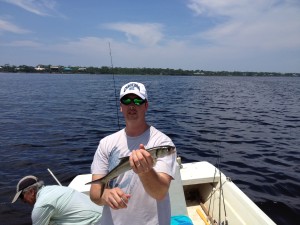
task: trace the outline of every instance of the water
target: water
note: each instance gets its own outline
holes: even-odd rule
[[[117,95],[122,84],[131,81],[143,82],[148,89],[150,106],[147,117],[150,123],[170,136],[176,145],[183,162],[189,162],[205,160],[216,164],[219,155],[221,159],[221,169],[228,176],[268,215],[278,224],[299,224],[300,206],[299,198],[300,194],[300,154],[300,78],[292,77],[225,77],[115,76]],[[21,202],[9,204],[15,192],[15,186],[20,178],[30,174],[35,175],[44,180],[46,184],[57,184],[46,169],[49,167],[63,185],[67,185],[76,175],[90,172],[90,165],[99,140],[103,137],[118,130],[118,124],[113,77],[109,75],[0,74],[0,151],[1,155],[0,184],[0,225],[24,225],[31,224],[30,216],[31,208]],[[121,127],[125,126],[121,113],[119,113]]]

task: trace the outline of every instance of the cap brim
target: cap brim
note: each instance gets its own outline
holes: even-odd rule
[[[21,191],[17,192],[13,199],[11,203],[13,203],[17,201],[17,200],[20,196],[23,190],[19,190]]]
[[[131,94],[137,95],[138,96],[142,99],[145,100],[146,99],[145,96],[136,91],[132,91],[128,92],[123,93],[125,94],[120,95],[120,99],[125,96]]]

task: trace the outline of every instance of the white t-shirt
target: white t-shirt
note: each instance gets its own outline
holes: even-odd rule
[[[142,184],[137,174],[134,173],[133,170],[129,170],[112,181],[110,183],[110,187],[119,187],[126,193],[131,195],[126,209],[113,210],[108,206],[104,206],[102,217],[100,221],[101,225],[142,225],[161,225],[170,224],[171,213],[169,196],[168,193],[163,200],[159,201],[156,200],[146,193]],[[105,175],[115,167],[117,166],[121,158],[130,155],[132,150],[139,149],[139,144],[144,144],[145,148],[149,148],[164,145],[174,145],[170,138],[152,126],[141,135],[136,137],[130,137],[126,135],[125,128],[119,131],[102,139],[100,142],[94,157],[91,167],[91,173],[96,174]],[[175,172],[176,153],[166,156],[162,158],[158,158],[154,168],[156,172],[162,172],[167,174],[174,178]]]

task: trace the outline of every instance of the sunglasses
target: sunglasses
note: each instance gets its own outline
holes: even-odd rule
[[[120,100],[122,104],[127,105],[131,104],[132,102],[136,105],[139,106],[145,103],[147,101],[139,98],[132,98],[134,99],[128,98],[123,98]]]

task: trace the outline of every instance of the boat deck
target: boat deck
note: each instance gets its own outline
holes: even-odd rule
[[[189,206],[187,209],[188,211],[188,215],[193,222],[194,225],[206,225],[206,223],[204,221],[197,212],[197,210],[201,210],[199,211],[203,214],[202,215],[206,216],[204,212],[200,206],[194,205],[193,206]],[[208,224],[210,224],[209,222]]]
[[[211,223],[203,221],[206,220],[207,216],[200,205],[202,198],[206,198],[206,196],[200,196],[199,191],[199,186],[203,186],[203,189],[211,190],[216,184],[219,180],[220,176],[218,171],[215,167],[210,164],[206,162],[199,162],[195,163],[187,163],[182,165],[178,165],[176,173],[175,178],[171,183],[170,190],[170,194],[172,215],[185,215],[189,216],[195,225],[207,225]],[[200,217],[204,217],[204,220]],[[202,169],[205,168],[205,170]]]

